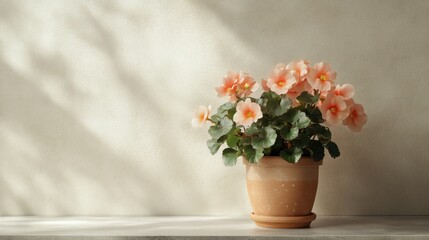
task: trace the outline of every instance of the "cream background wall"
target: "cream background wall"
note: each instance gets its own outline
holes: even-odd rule
[[[319,190],[315,206],[316,213],[327,215],[429,215],[429,96],[428,64],[429,60],[429,1],[144,1],[2,1],[0,8],[0,215],[246,215],[250,211],[244,180],[244,167],[240,164],[231,168],[224,167],[220,155],[211,156],[205,145],[208,135],[205,129],[191,129],[190,119],[196,106],[202,104],[220,105],[223,100],[217,98],[214,89],[228,70],[243,70],[252,73],[257,80],[266,76],[275,63],[304,58],[313,62],[326,60],[337,70],[339,83],[353,83],[357,91],[355,98],[366,107],[369,121],[362,134],[354,134],[342,127],[334,128],[334,138],[342,151],[342,157],[334,160],[327,158],[321,170]]]

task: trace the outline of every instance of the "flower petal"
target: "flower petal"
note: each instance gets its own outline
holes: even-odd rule
[[[332,104],[336,105],[339,110],[344,111],[346,108],[347,110],[347,105],[345,101],[344,97],[340,96],[334,96],[332,100]]]
[[[340,87],[340,92],[342,96],[346,99],[349,99],[353,97],[355,93],[355,91],[354,87],[350,84],[345,84]]]

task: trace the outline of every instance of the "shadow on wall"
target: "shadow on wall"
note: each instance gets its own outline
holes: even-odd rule
[[[302,7],[306,4],[301,1],[282,1],[270,0],[261,2],[256,0],[242,1],[224,1],[210,0],[200,1],[196,0],[191,2],[198,7],[214,14],[221,23],[225,26],[239,39],[238,43],[246,46],[248,51],[252,51],[254,55],[260,60],[260,64],[271,66],[281,61],[286,61],[303,57],[312,58],[324,55],[323,41],[327,39],[332,32],[335,32],[335,22],[339,13],[336,9],[333,1],[306,2],[314,7]],[[239,61],[241,56],[235,56],[234,49],[238,46],[232,46],[224,45],[218,48],[222,56],[227,59],[233,57]],[[318,36],[320,45],[314,44],[315,41],[314,36]],[[324,14],[329,14],[330,18],[324,18]],[[221,37],[218,42],[223,42]],[[352,43],[348,40],[348,44]],[[267,69],[264,74],[268,72]]]
[[[116,203],[108,209],[107,214],[150,215],[171,214],[172,198],[165,187],[160,185],[158,179],[167,176],[175,176],[177,169],[166,169],[162,173],[143,168],[138,164],[130,160],[126,153],[118,153],[86,126],[68,109],[53,101],[41,88],[40,79],[32,79],[29,75],[18,72],[4,59],[0,59],[1,87],[0,103],[1,145],[5,147],[20,142],[33,150],[31,154],[26,155],[24,151],[14,153],[18,155],[3,156],[0,162],[0,192],[4,195],[0,199],[1,214],[6,215],[69,215],[81,210],[80,214],[102,215],[106,214],[105,202]],[[156,100],[157,93],[152,92],[138,76],[126,68],[120,60],[114,34],[104,27],[84,6],[81,10],[84,17],[79,19],[69,18],[76,35],[105,54],[110,62],[115,74],[127,91],[130,102],[134,102],[148,114],[156,118],[161,127],[167,114],[163,112]],[[61,54],[48,54],[35,50],[31,43],[22,41],[33,72],[41,72],[60,80],[60,84],[72,98],[88,97],[75,87],[72,81],[70,69]],[[24,21],[31,21],[31,16],[19,11],[21,7],[10,1],[7,6],[0,6],[0,20],[10,31],[19,36]],[[166,133],[162,133],[159,144],[175,153],[174,158],[176,162],[184,162],[183,157],[177,154],[175,142]],[[182,183],[189,185],[189,192],[183,193],[192,198],[194,207],[204,204],[196,187],[192,187],[193,183],[183,179]],[[112,3],[107,9],[100,6],[100,10],[117,11]],[[89,35],[81,31],[83,25],[91,31]],[[142,156],[141,162],[146,160],[147,156]],[[121,11],[114,14],[126,14]],[[139,151],[145,152],[144,146]],[[83,199],[97,198],[89,201]],[[98,201],[101,207],[96,208]],[[13,8],[13,15],[9,14]]]

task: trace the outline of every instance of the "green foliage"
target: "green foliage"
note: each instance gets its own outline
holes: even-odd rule
[[[207,141],[207,145],[212,155],[216,154],[222,144],[218,142],[218,139],[213,138]]]
[[[223,150],[222,154],[225,166],[232,166],[236,164],[238,155],[239,152],[236,150],[231,148],[227,148]]]
[[[287,111],[291,106],[291,100],[287,98],[283,97],[282,97],[277,107],[277,103],[275,109],[274,107],[273,115],[275,116],[279,116],[287,112]]]
[[[324,152],[324,148],[320,141],[314,140],[310,140],[307,149],[309,150],[312,157],[315,161],[318,161],[323,160],[324,156],[325,156]]]
[[[305,112],[300,111],[298,108],[292,108],[294,109],[290,109],[285,115],[285,120],[289,122],[294,126],[300,129],[305,128],[311,123],[311,120],[306,116]]]
[[[319,109],[320,108],[314,107],[316,106],[312,106],[304,109],[305,112],[308,117],[311,121],[311,122],[316,123],[323,123],[324,121],[323,116],[322,118],[322,114]]]
[[[245,130],[245,133],[249,135],[251,135],[261,132],[262,130],[258,125],[254,123],[255,124],[253,124]]]
[[[211,119],[217,123],[227,116],[227,117],[232,118],[233,113],[235,113],[235,106],[233,103],[229,102],[227,102],[219,107],[216,114],[212,115]]]
[[[273,116],[279,116],[287,112],[287,111],[291,106],[291,100],[284,96],[279,95],[273,92],[269,91],[270,92],[264,92],[258,102],[261,106],[263,114],[267,114]]]
[[[329,129],[329,128],[326,127],[319,124],[313,124],[310,128],[313,132],[313,134],[317,136],[318,139],[324,147],[325,146],[331,141],[331,133]]]
[[[227,102],[219,107],[216,113],[210,117],[210,121],[214,124],[209,128],[209,133],[212,138],[206,142],[211,154],[218,152],[222,144],[226,143],[227,147],[222,152],[223,161],[226,166],[231,166],[235,165],[239,156],[243,156],[251,163],[258,163],[263,156],[279,156],[291,163],[297,163],[303,155],[310,156],[316,161],[322,160],[325,156],[325,148],[327,149],[331,157],[335,158],[341,155],[337,145],[331,141],[332,135],[328,127],[321,125],[324,121],[321,113],[316,104],[319,100],[320,94],[313,95],[307,92],[301,93],[297,98],[299,105],[292,108],[291,100],[284,95],[279,95],[271,91],[263,93],[259,99],[251,98],[252,102],[259,104],[263,113],[263,117],[249,127],[237,126],[232,120],[235,113],[237,104],[246,99],[241,99],[236,103]]]
[[[292,123],[296,122],[298,118],[298,114],[300,113],[300,110],[296,108],[291,108],[289,111],[288,110],[284,116],[284,118],[287,122]]]
[[[305,131],[302,131],[302,132],[298,134],[297,138],[293,139],[292,144],[294,145],[292,146],[298,147],[304,149],[308,146],[311,138],[309,134]]]
[[[314,130],[314,132],[317,136],[320,140],[320,138],[327,139],[331,139],[331,133],[329,129],[329,128],[326,127],[319,124],[314,124],[310,127]]]
[[[216,154],[220,147],[225,141],[227,138],[226,134],[225,136],[220,137],[219,139],[213,138],[207,141],[207,145],[212,155]]]
[[[217,112],[219,113],[223,113],[235,107],[235,105],[233,103],[229,102],[228,102],[224,104],[219,107]]]
[[[251,143],[252,147],[256,149],[262,149],[271,147],[274,143],[277,137],[276,131],[272,128],[268,126],[263,129],[263,130],[259,135],[259,136],[252,138]]]
[[[304,112],[299,112],[297,116],[296,122],[294,122],[294,126],[295,126],[300,129],[306,128],[306,127],[310,125],[311,121],[310,120],[306,115]]]
[[[340,152],[337,145],[335,145],[337,144],[336,143],[332,142],[332,141],[328,143],[327,146],[326,146],[332,158],[335,158],[340,156]]]
[[[226,139],[227,145],[231,148],[237,148],[237,143],[238,143],[240,139],[241,138],[233,133],[231,133],[227,135],[227,141]]]
[[[301,157],[303,153],[303,151],[301,148],[297,147],[294,147],[290,149],[285,149],[280,151],[280,157],[281,157],[285,160],[291,163],[297,163]]]
[[[315,104],[319,100],[320,94],[312,95],[306,91],[303,91],[297,98],[297,99],[300,103],[311,104]]]
[[[209,133],[213,138],[218,139],[223,136],[227,134],[233,127],[234,124],[232,120],[226,117],[223,118],[223,119],[216,124],[210,127],[209,129]]]
[[[260,159],[264,156],[263,149],[255,149],[251,146],[247,145],[249,146],[244,146],[243,150],[244,154],[244,155],[250,163],[258,163]]]
[[[298,136],[299,132],[299,128],[294,126],[295,127],[291,127],[285,126],[280,131],[280,135],[286,140],[292,140],[296,138]]]
[[[225,114],[222,114],[218,113],[213,115],[212,114],[211,118],[213,121],[218,122],[224,118],[225,116]]]

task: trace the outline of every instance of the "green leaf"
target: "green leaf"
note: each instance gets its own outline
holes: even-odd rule
[[[263,112],[266,107],[268,101],[267,98],[264,97],[265,92],[260,96],[262,97],[258,99],[257,102],[261,107],[262,111],[263,109]]]
[[[270,155],[272,151],[272,147],[268,147],[270,148],[266,148],[263,150],[263,154],[266,156],[269,156]]]
[[[259,128],[258,127],[256,123],[253,123],[251,126],[245,129],[245,133],[249,135],[252,135],[258,133],[263,129]]]
[[[340,152],[338,147],[335,143],[331,141],[331,142],[328,143],[327,146],[326,146],[332,158],[335,158],[340,156]]]
[[[213,138],[207,141],[207,145],[212,155],[216,154],[222,144],[218,142],[218,139]]]
[[[302,133],[299,133],[298,137],[294,139],[292,143],[294,146],[302,148],[306,148],[309,144],[310,140],[310,136],[305,132],[300,132]]]
[[[217,113],[215,114],[210,117],[213,121],[218,122],[222,120],[225,116],[225,114]]]
[[[303,112],[296,108],[291,108],[285,115],[285,120],[291,123],[300,129],[305,128],[310,125],[311,121],[310,120],[306,115],[305,112]]]
[[[268,93],[270,92],[264,92],[264,94],[263,92],[261,96],[257,101],[257,102],[261,107],[262,112],[264,113],[268,113],[267,110],[268,98],[272,99],[271,94]]]
[[[235,111],[235,106],[233,103],[229,102],[226,103],[222,105],[218,108],[217,113],[212,115],[211,118],[213,121],[217,122],[221,121],[224,117],[228,115],[229,116],[230,111]]]
[[[256,149],[261,149],[270,147],[274,144],[277,137],[277,135],[274,129],[269,126],[264,128],[262,134],[261,132],[260,136],[252,138],[252,143],[251,141],[252,146]]]
[[[243,148],[244,155],[249,162],[252,163],[258,163],[260,159],[264,156],[263,149],[254,149],[252,146],[248,145]]]
[[[324,156],[325,156],[324,152],[324,148],[320,141],[314,140],[310,140],[309,145],[307,148],[309,150],[312,157],[315,161],[318,161],[323,160]]]
[[[222,154],[225,166],[232,166],[236,164],[238,155],[238,151],[234,149],[230,148],[227,148],[223,150]]]
[[[311,121],[310,120],[306,115],[304,112],[299,112],[297,116],[296,123],[295,121],[294,126],[298,127],[300,129],[305,128],[310,125]]]
[[[258,104],[261,106],[263,113],[268,114],[272,116],[278,116],[282,115],[287,112],[291,105],[291,100],[286,97],[281,96],[273,92],[269,91],[270,92],[265,92],[260,96],[262,97],[258,100]]]
[[[296,98],[299,102],[309,104],[315,104],[319,99],[319,94],[318,94],[314,96],[309,93],[306,91],[304,91]]]
[[[312,109],[307,109],[307,115],[310,119],[312,122],[316,123],[320,123],[324,122],[324,120],[322,116],[322,114],[318,107],[316,107]]]
[[[291,123],[293,123],[297,120],[298,116],[301,111],[295,108],[292,108],[290,109],[286,112],[285,117],[286,121],[287,121]]]
[[[282,137],[280,136],[278,136],[273,146],[269,147],[271,148],[270,154],[264,154],[267,155],[276,155],[278,156],[280,152],[284,147],[284,141]]]
[[[233,125],[233,121],[225,117],[217,124],[209,128],[209,134],[214,138],[218,139],[223,136],[225,135],[232,129]]]
[[[237,146],[237,144],[240,139],[241,138],[236,135],[231,133],[231,134],[226,135],[228,136],[226,141],[228,146],[231,148],[236,148]]]
[[[291,149],[285,149],[281,151],[280,152],[280,157],[281,157],[285,160],[291,163],[297,163],[301,157],[303,153],[302,149],[297,147],[295,147]]]
[[[285,126],[280,130],[280,134],[283,138],[287,140],[291,140],[295,139],[298,136],[299,130],[297,127],[288,128],[290,127]]]
[[[327,147],[327,143],[328,145],[330,141],[330,139],[319,138],[318,140],[319,140],[321,144],[325,147]]]
[[[318,124],[313,124],[310,128],[313,132],[313,134],[317,136],[322,145],[326,147],[326,146],[331,140],[331,133],[329,129],[329,128],[326,127]]]
[[[261,95],[261,98],[259,99],[272,99],[276,97],[274,96],[280,96],[275,93],[271,91],[265,91],[267,92],[263,92]]]
[[[225,136],[220,137],[218,140],[219,143],[224,143],[227,139],[227,135],[223,135]]]
[[[233,119],[233,117],[236,112],[236,108],[232,108],[227,111],[227,115],[229,119]]]
[[[218,113],[222,113],[231,109],[235,106],[232,102],[228,102],[224,104],[219,107],[217,111]]]
[[[275,98],[268,98],[267,101],[266,105],[267,113],[272,114],[273,110],[274,111],[278,104]]]
[[[284,97],[283,96],[275,107],[273,112],[273,116],[278,116],[282,115],[288,111],[291,105],[291,100],[288,98]]]
[[[251,139],[249,138],[244,138],[240,141],[240,145],[244,146],[251,145]]]
[[[317,135],[319,139],[323,138],[324,139],[331,139],[331,133],[329,129],[329,128],[326,127],[319,124],[313,124],[311,127],[314,131],[316,135]]]

